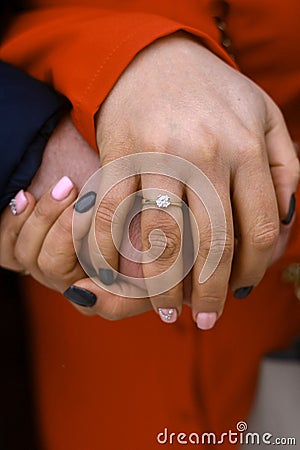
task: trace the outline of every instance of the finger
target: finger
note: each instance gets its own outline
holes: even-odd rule
[[[73,202],[76,196],[76,191],[72,182],[68,177],[63,177],[58,183],[41,198],[21,230],[18,237],[15,250],[16,257],[21,264],[34,275],[39,275],[39,270],[37,261],[44,239],[59,215],[60,215],[65,208]]]
[[[179,181],[162,175],[151,175],[143,174],[141,179],[144,201],[146,200],[141,216],[141,234],[143,250],[143,273],[149,297],[154,308],[164,322],[173,323],[181,313],[183,301],[183,265],[182,256],[183,220],[181,205],[181,201],[183,194],[183,186]],[[164,201],[171,202],[164,211],[163,207],[158,207],[155,203],[156,199]],[[154,188],[159,185],[159,189]]]
[[[237,240],[237,246],[235,251],[233,268],[230,283],[236,298],[244,298],[251,292],[252,288],[260,282],[267,268],[270,264],[279,235],[279,217],[275,192],[265,153],[261,151],[254,151],[246,153],[254,156],[249,160],[244,162],[238,168],[234,178],[232,197],[234,208],[234,221],[237,232],[236,236]]]
[[[97,195],[95,191],[90,189],[86,186],[87,189],[84,188],[80,193],[79,197],[74,205],[74,211],[72,227],[72,232],[74,247],[78,258],[83,267],[89,267],[89,273],[93,272],[92,275],[94,275],[89,253],[88,237],[88,233],[91,227],[92,222],[94,215],[94,208],[96,200]]]
[[[133,287],[126,283],[117,281],[113,284],[117,285],[119,294],[116,295],[103,288],[97,284],[90,278],[85,278],[75,283],[64,292],[65,297],[69,299],[76,307],[80,312],[86,315],[98,315],[108,320],[118,320],[143,313],[152,309],[151,303],[147,297],[142,297],[142,290],[140,291],[141,297],[139,298],[133,298],[136,294],[137,286]]]
[[[119,174],[119,180],[117,175],[117,183],[110,189],[106,189],[107,184],[111,184],[110,176],[110,172],[104,167],[101,172],[100,185],[98,193],[97,204],[98,207],[95,213],[95,221],[89,233],[89,255],[96,272],[99,276],[100,281],[107,286],[113,284],[117,276],[119,265],[119,252],[127,216],[134,202],[135,193],[137,188],[137,180],[135,177],[127,178],[123,175]],[[116,176],[113,172],[112,176]]]
[[[124,274],[128,279],[131,278],[131,283],[136,285],[146,290],[145,282],[143,277],[142,256],[141,229],[141,197],[137,198],[138,202],[137,208],[138,214],[135,214],[128,226],[128,238],[124,233],[120,250],[121,255],[119,265],[119,276],[122,280]]]
[[[274,249],[269,265],[270,266],[279,260],[283,255],[286,249],[291,234],[291,230],[293,226],[295,217],[294,217],[289,225],[286,225],[280,224],[278,241],[277,242]]]
[[[267,111],[266,127],[265,132],[266,145],[272,177],[277,197],[280,219],[284,225],[289,225],[293,217],[295,209],[295,198],[294,193],[296,192],[300,174],[299,163],[295,146],[291,139],[281,112],[272,100],[265,94]]]
[[[88,233],[92,220],[97,194],[93,190],[88,190],[88,192],[84,193],[81,192],[79,196],[74,205],[74,237],[79,241]]]
[[[42,245],[38,258],[38,267],[43,278],[38,280],[58,291],[63,292],[76,281],[86,277],[85,273],[79,263],[75,252],[72,234],[73,205],[71,205],[59,216],[49,231]]]
[[[189,189],[187,192],[188,203],[195,220],[191,220],[191,227],[195,250],[196,258],[192,274],[193,283],[191,296],[192,310],[192,314],[197,327],[203,330],[211,329],[215,324],[216,320],[221,316],[224,306],[226,298],[233,254],[233,232],[229,191],[229,185],[218,185],[216,180],[211,184],[203,185],[201,199],[194,192]],[[223,175],[219,180],[225,180]]]
[[[24,266],[15,258],[15,247],[20,230],[30,215],[35,205],[35,198],[29,193],[21,190],[13,200],[15,214],[13,214],[10,206],[7,207],[2,214],[0,220],[0,265],[5,268],[16,271],[20,271],[25,270]]]

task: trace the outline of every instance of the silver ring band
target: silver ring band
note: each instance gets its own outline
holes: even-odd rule
[[[182,201],[178,202],[172,202],[170,198],[167,194],[163,194],[165,195],[159,195],[156,200],[147,199],[143,198],[142,200],[142,204],[145,205],[155,205],[159,208],[166,208],[170,206],[182,207]]]

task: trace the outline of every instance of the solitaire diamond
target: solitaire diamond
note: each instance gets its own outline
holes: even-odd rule
[[[170,198],[169,196],[165,194],[166,195],[159,195],[156,200],[156,205],[160,208],[167,208],[171,203]]]

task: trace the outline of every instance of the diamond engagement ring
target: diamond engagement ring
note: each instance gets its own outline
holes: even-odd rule
[[[142,200],[142,204],[145,205],[155,205],[159,208],[166,208],[169,206],[173,206],[182,207],[182,202],[171,202],[171,201],[170,197],[166,194],[162,195],[159,195],[156,200],[147,199],[143,198]]]

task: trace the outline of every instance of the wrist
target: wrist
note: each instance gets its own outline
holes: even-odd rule
[[[73,182],[77,189],[80,190],[89,177],[99,168],[99,156],[84,140],[73,124],[68,115],[61,120],[48,142],[45,149],[42,162],[28,189],[38,200],[45,191],[59,179],[64,176],[68,176]]]
[[[1,92],[1,101],[0,110],[2,123],[0,135],[1,172],[0,181],[0,210],[4,208],[19,190],[24,189],[29,185],[41,162],[43,153],[47,142],[58,122],[70,107],[69,101],[64,97],[51,89],[46,85],[8,64],[0,60],[0,72],[3,88]]]

